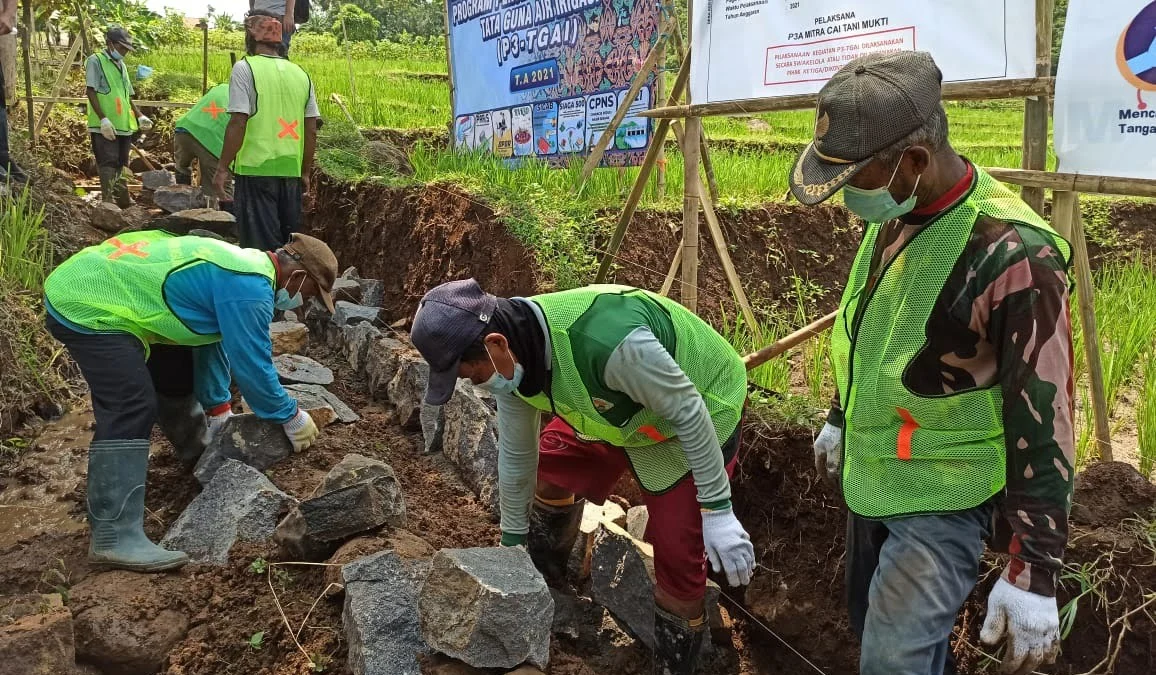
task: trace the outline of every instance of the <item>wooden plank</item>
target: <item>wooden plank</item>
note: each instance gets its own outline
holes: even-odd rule
[[[683,255],[682,266],[681,303],[693,312],[697,312],[697,303],[698,291],[699,209],[701,202],[699,194],[701,182],[698,172],[701,145],[699,141],[699,133],[701,126],[701,118],[691,117],[686,119],[686,127],[682,150],[684,157]]]
[[[58,96],[66,83],[72,64],[76,57],[82,45],[81,40],[73,38],[73,43],[58,73],[52,89],[52,97]],[[34,131],[34,136],[39,134],[47,120],[54,105],[56,105],[52,102],[48,102],[41,111],[39,118],[37,120]]]
[[[80,97],[32,96],[31,101],[38,103],[50,103],[74,105],[83,105],[88,103],[86,98]],[[188,102],[190,103],[170,101],[140,100],[132,101],[139,107],[172,108],[188,109],[194,106],[196,102]]]
[[[816,106],[816,96],[812,94],[800,95],[665,107],[640,112],[638,116],[656,118],[683,118],[694,116],[700,117],[811,109]],[[1024,98],[1034,96],[1050,96],[1054,88],[1054,77],[1034,78],[945,83],[942,88],[944,100],[970,100]]]
[[[657,126],[632,189],[620,214],[615,230],[607,247],[595,278],[595,283],[604,283],[609,276],[610,268],[623,240],[632,217],[645,189],[650,172],[656,163],[658,155],[664,143],[672,120],[660,120]],[[686,86],[689,78],[689,60],[684,60],[672,88],[670,100],[678,100]]]
[[[657,42],[633,79],[631,86],[625,96],[627,106],[619,106],[606,129],[602,132],[583,166],[578,185],[579,191],[583,187],[591,174],[601,161],[620,124],[624,120],[631,105],[650,76],[662,52],[661,47],[667,38],[666,31],[660,34]],[[667,24],[663,22],[662,26],[666,28]]]
[[[1050,97],[1046,96],[1028,97],[1025,106],[1021,168],[1031,170],[1043,170],[1047,168],[1047,158]],[[1036,0],[1036,77],[1047,77],[1051,75],[1051,59],[1054,0]],[[1021,192],[1022,200],[1039,214],[1043,214],[1044,192],[1042,188],[1027,186]]]
[[[1077,192],[1059,191],[1053,194],[1053,228],[1063,236],[1071,241],[1073,249],[1073,266],[1075,272],[1079,312],[1084,334],[1085,355],[1088,367],[1094,417],[1094,431],[1099,455],[1102,460],[1111,461],[1113,456],[1110,435],[1110,426],[1103,375],[1100,341],[1094,311],[1094,290],[1091,274],[1085,236],[1079,209]]]
[[[744,357],[744,364],[748,370],[752,370],[803,342],[822,333],[833,325],[837,316],[837,312],[833,312],[801,328],[770,345],[758,351]]]
[[[1018,185],[1052,189],[1051,190],[1138,197],[1156,197],[1156,180],[1129,178],[1121,178],[1101,176],[1001,168],[985,168],[985,170],[998,180]]]

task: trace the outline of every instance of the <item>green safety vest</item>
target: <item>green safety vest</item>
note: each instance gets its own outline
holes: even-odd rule
[[[621,393],[607,389],[602,381],[606,361],[624,337],[638,327],[649,327],[691,381],[706,402],[720,445],[730,438],[740,421],[747,394],[747,376],[743,361],[728,342],[700,318],[676,302],[643,290],[613,285],[600,285],[535,296],[529,299],[540,307],[547,323],[552,347],[552,362],[548,392],[524,399],[537,409],[559,415],[581,435],[624,448],[642,488],[657,495],[670,489],[690,472],[686,457],[670,423]]]
[[[152,343],[194,346],[219,342],[221,335],[198,333],[184,323],[168,306],[164,290],[166,279],[175,272],[196,265],[209,263],[233,272],[263,276],[268,280],[272,290],[276,276],[275,268],[267,253],[253,249],[244,249],[212,238],[192,236],[175,236],[159,231],[144,231],[119,235],[100,244],[84,249],[61,264],[45,281],[45,296],[54,310],[70,322],[93,331],[130,333],[139,338],[147,351]]]
[[[229,119],[227,110],[229,97],[229,88],[226,82],[213,87],[187,112],[178,119],[175,126],[187,132],[216,157],[220,157],[223,147],[225,132]]]
[[[120,63],[114,61],[102,50],[94,55],[99,60],[105,79],[109,85],[108,93],[95,92],[104,115],[110,120],[120,136],[134,133],[140,128],[131,106],[128,75]],[[87,121],[89,130],[99,130],[101,119],[95,112],[92,105],[87,103]]]
[[[301,177],[305,138],[305,109],[308,102],[311,86],[309,77],[300,67],[284,58],[257,55],[244,57],[252,71],[256,94],[256,112],[248,118],[244,140],[234,163],[234,170],[237,175],[290,177]]]
[[[845,408],[843,490],[848,509],[861,516],[873,518],[963,510],[981,504],[1004,488],[1006,481],[1006,458],[1001,391],[998,385],[937,396],[921,396],[910,391],[903,385],[903,373],[927,342],[927,321],[948,277],[969,240],[977,217],[982,215],[1036,229],[1053,240],[1067,262],[1071,246],[1014,193],[977,167],[975,180],[966,199],[929,223],[877,272],[874,287],[869,287],[871,262],[882,225],[870,223],[851,270],[832,333],[832,355],[840,400]]]

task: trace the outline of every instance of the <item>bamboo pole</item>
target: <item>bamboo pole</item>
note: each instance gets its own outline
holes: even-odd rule
[[[700,124],[700,143],[702,158],[703,169],[706,176],[706,182],[709,189],[709,198],[715,202],[719,201],[719,189],[705,133],[705,129]]]
[[[86,56],[91,53],[89,46],[89,28],[87,18],[87,13],[83,10],[79,0],[74,0],[73,5],[77,13],[78,18],[79,32],[83,51]]]
[[[595,168],[599,165],[618,128],[653,70],[661,52],[660,48],[666,39],[666,32],[659,34],[658,41],[636,74],[625,96],[626,106],[620,105],[606,128],[600,135],[585,162],[579,179],[578,190],[582,189]],[[662,25],[665,29],[669,25],[664,22]]]
[[[660,144],[656,161],[655,186],[656,197],[660,201],[665,198],[667,177],[666,172],[666,156],[664,144]],[[665,101],[666,91],[665,81],[666,43],[659,45],[661,51],[655,69],[655,83],[654,88],[655,100],[661,102]],[[673,29],[678,30],[677,24]]]
[[[1053,219],[1054,229],[1071,242],[1073,250],[1073,264],[1075,271],[1079,313],[1084,333],[1084,348],[1088,367],[1094,417],[1095,436],[1100,458],[1105,461],[1111,461],[1113,457],[1110,435],[1110,423],[1107,406],[1101,355],[1101,346],[1094,311],[1094,293],[1085,236],[1078,203],[1078,192],[1058,191],[1053,193]]]
[[[699,131],[701,126],[701,118],[691,117],[686,119],[686,126],[682,150],[684,157],[683,255],[682,266],[681,303],[693,312],[697,312],[699,231],[698,212],[701,201],[699,196],[701,182],[698,172],[700,153]]]
[[[660,291],[661,296],[668,297],[681,264],[683,253],[683,242],[681,239],[672,260]]]
[[[833,312],[801,328],[770,345],[744,357],[744,364],[748,371],[753,369],[778,356],[797,345],[821,333],[833,325],[837,316],[837,312]]]
[[[354,74],[348,36],[346,29],[346,24],[343,16],[341,16],[341,23],[343,38],[343,45],[347,63],[347,66],[351,89],[351,102],[356,108],[357,102],[357,98]]]
[[[31,0],[24,0],[24,29],[21,34],[24,54],[23,67],[24,65],[25,85],[30,141],[31,145],[35,146],[37,142],[34,111],[32,81],[31,56],[31,33],[34,27]]]
[[[1047,158],[1049,118],[1049,96],[1041,95],[1026,99],[1023,132],[1023,147],[1021,165],[1023,169],[1034,170],[1046,170]],[[1054,1],[1050,0],[1035,0],[1036,20],[1036,77],[1047,77],[1051,75],[1052,62],[1051,57]],[[1044,192],[1042,188],[1027,186],[1021,192],[1021,199],[1039,214],[1043,214]]]
[[[645,189],[649,174],[656,162],[671,125],[671,120],[660,120],[640,167],[638,176],[619,216],[615,230],[607,247],[595,278],[595,283],[604,283],[608,277],[612,263],[625,236],[627,229]],[[689,78],[689,60],[684,60],[671,90],[670,101],[678,100],[686,86]]]
[[[986,168],[985,170],[998,180],[1014,184],[1063,191],[1139,197],[1156,197],[1156,180],[1147,179],[1125,178],[1016,169]]]
[[[32,101],[36,103],[51,103],[77,105],[82,105],[87,103],[87,99],[81,97],[37,96],[33,96]],[[167,101],[139,100],[134,99],[134,103],[139,107],[172,108],[181,108],[186,109],[194,107],[195,103],[191,103]]]
[[[73,43],[58,73],[52,88],[52,97],[57,97],[66,83],[72,65],[82,45],[81,41],[74,38]],[[46,103],[37,120],[34,129],[33,135],[37,137],[47,120],[55,103],[51,101]]]
[[[811,110],[816,106],[816,94],[788,96],[665,107],[639,113],[642,117],[658,118],[684,118],[692,116],[703,117],[794,110]],[[1040,78],[1012,79],[968,82],[950,82],[942,85],[943,100],[966,100],[1024,98],[1031,96],[1050,96],[1054,86],[1054,77]]]
[[[451,148],[454,148],[456,116],[457,112],[455,83],[453,75],[453,63],[449,3],[445,2],[443,6],[443,26],[446,49],[446,56],[448,80],[451,104],[451,113],[447,128]]]
[[[208,18],[201,18],[200,26],[202,30],[202,94],[207,93],[208,89],[209,50],[208,45]]]

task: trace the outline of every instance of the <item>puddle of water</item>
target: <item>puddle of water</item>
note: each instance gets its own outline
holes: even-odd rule
[[[31,538],[44,532],[70,533],[84,529],[85,523],[70,516],[71,504],[63,502],[54,502],[43,506],[0,504],[0,547]]]

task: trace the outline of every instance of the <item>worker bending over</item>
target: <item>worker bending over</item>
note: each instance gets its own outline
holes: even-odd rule
[[[159,571],[175,568],[189,561],[185,553],[163,549],[150,542],[142,528],[150,434],[155,420],[186,464],[194,464],[210,438],[231,415],[231,374],[255,415],[282,425],[295,450],[307,448],[319,433],[313,421],[283,389],[273,366],[269,327],[275,309],[289,310],[301,305],[304,298],[319,297],[332,310],[331,290],[337,273],[337,261],[325,242],[301,234],[275,252],[242,249],[212,238],[147,231],[121,235],[81,251],[61,264],[45,281],[48,330],[67,347],[90,387],[96,425],[88,460],[87,499],[91,535],[89,559],[104,566],[140,571]]]
[[[497,402],[502,545],[526,545],[534,562],[553,586],[564,580],[566,562],[576,541],[585,499],[602,504],[624,471],[630,469],[641,485],[650,515],[645,537],[654,547],[656,579],[655,672],[676,675],[693,673],[704,632],[705,555],[733,586],[749,583],[754,564],[753,544],[732,511],[729,477],[737,461],[747,379],[743,362],[724,338],[686,308],[664,297],[624,286],[596,286],[524,298],[504,299],[489,295],[473,279],[443,284],[425,294],[414,321],[411,339],[431,366],[425,403],[439,406],[450,399],[459,376],[492,393]],[[557,415],[539,437],[541,412]]]

